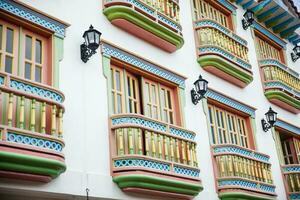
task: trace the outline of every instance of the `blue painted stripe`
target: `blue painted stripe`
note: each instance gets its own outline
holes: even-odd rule
[[[250,0],[250,1],[246,3],[242,6],[244,9],[248,9],[254,2],[254,0]]]
[[[292,34],[296,29],[300,27],[300,23],[299,23],[295,25],[281,32],[280,31],[280,36],[284,38],[286,38]]]
[[[288,25],[293,22],[295,18],[293,17],[290,18],[279,24],[273,27],[273,31],[276,33],[278,33],[284,30],[287,26]]]
[[[278,5],[274,7],[269,9],[269,10],[266,11],[261,14],[258,15],[257,18],[259,21],[266,20],[276,11],[280,8]]]
[[[260,13],[258,12],[262,11],[263,8],[268,5],[271,1],[272,0],[265,0],[263,1],[252,8],[250,9],[255,13]]]
[[[266,21],[265,23],[268,28],[272,27],[278,24],[280,19],[281,19],[286,16],[287,16],[287,12],[284,12]]]

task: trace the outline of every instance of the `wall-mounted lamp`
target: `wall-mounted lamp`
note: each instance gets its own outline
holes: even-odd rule
[[[83,37],[85,41],[80,47],[81,49],[81,60],[85,63],[87,62],[92,55],[96,53],[96,49],[99,47],[100,43],[101,32],[98,31],[94,29],[92,25],[90,25],[89,30],[85,31],[83,35]]]
[[[291,57],[293,62],[297,62],[295,61],[300,58],[300,46],[298,45],[296,45],[293,49],[293,51],[295,52],[291,53]]]
[[[266,123],[265,119],[263,119],[261,120],[262,124],[262,129],[263,127],[264,132],[266,132],[271,128],[273,127],[277,119],[277,113],[274,111],[273,111],[271,107],[270,107],[268,112],[266,113],[265,114],[267,121]]]
[[[244,16],[244,19],[242,19],[242,25],[244,30],[247,30],[249,26],[251,26],[253,24],[254,18],[254,12],[249,10],[247,10],[243,16]]]
[[[194,83],[195,89],[192,89],[191,92],[191,96],[193,104],[197,105],[196,104],[203,98],[204,98],[204,96],[207,91],[208,81],[202,78],[201,74],[198,79]]]

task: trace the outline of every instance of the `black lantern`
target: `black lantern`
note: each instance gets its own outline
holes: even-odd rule
[[[203,98],[207,91],[208,81],[202,78],[201,74],[198,79],[194,83],[195,89],[192,89],[191,92],[191,96],[193,104],[195,104],[195,105]]]
[[[296,45],[293,49],[294,53],[291,53],[292,61],[295,62],[296,62],[296,60],[300,58],[300,46],[298,45]]]
[[[90,25],[89,30],[85,31],[83,35],[83,37],[85,41],[82,45],[81,43],[81,60],[85,63],[87,62],[92,55],[96,53],[96,49],[99,47],[100,43],[101,32],[98,31],[94,29],[92,25]]]
[[[243,16],[244,16],[244,19],[242,21],[243,29],[246,30],[247,30],[247,28],[253,24],[254,18],[254,12],[249,10],[247,10]]]
[[[263,119],[262,120],[262,127],[265,132],[266,132],[271,128],[273,127],[276,122],[277,118],[277,113],[274,111],[273,111],[271,107],[270,107],[267,113],[265,113],[266,118],[267,122]]]

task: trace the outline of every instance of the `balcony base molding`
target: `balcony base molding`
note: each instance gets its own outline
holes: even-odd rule
[[[218,195],[221,200],[238,200],[236,199],[243,200],[274,200],[277,198],[275,197],[267,196],[262,194],[250,192],[249,191],[237,190],[221,190],[223,191],[219,192],[219,195]]]
[[[164,50],[171,53],[182,47],[184,42],[183,37],[168,29],[154,21],[131,9],[131,8],[123,6],[110,6],[112,7],[104,8],[103,12],[111,23],[136,36]]]
[[[265,93],[266,98],[271,102],[291,112],[296,114],[300,113],[300,101],[290,96],[284,92],[280,90],[275,89],[273,90],[266,90]]]
[[[170,178],[162,175],[158,176],[146,174],[141,174],[133,172],[131,173],[127,173],[125,174],[119,173],[113,177],[113,181],[118,184],[118,185],[123,191],[138,192],[145,192],[149,193],[149,191],[152,195],[161,196],[165,196],[184,199],[190,199],[197,195],[197,194],[203,190],[200,180],[199,182],[186,181]]]
[[[200,55],[197,61],[203,69],[239,87],[243,88],[245,87],[253,81],[252,73],[242,69],[239,67],[234,65],[234,64],[227,61],[219,56],[213,55]]]

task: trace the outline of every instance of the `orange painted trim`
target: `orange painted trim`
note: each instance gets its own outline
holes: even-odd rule
[[[32,174],[28,174],[19,172],[15,172],[9,171],[0,170],[0,177],[3,178],[7,178],[20,180],[31,181],[47,183],[51,181],[53,179],[49,176],[47,176]]]

